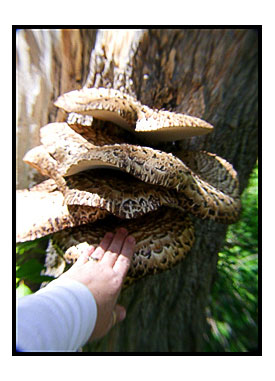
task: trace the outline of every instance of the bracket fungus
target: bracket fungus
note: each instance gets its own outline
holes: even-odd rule
[[[90,115],[101,120],[110,121],[132,132],[138,137],[150,142],[173,141],[180,140],[187,137],[206,134],[213,130],[213,126],[205,121],[196,117],[173,112],[158,110],[154,110],[136,100],[135,98],[113,89],[98,88],[82,88],[84,89],[71,91],[60,96],[55,103],[56,106],[67,112],[79,113],[85,115]]]
[[[55,104],[69,113],[79,113],[80,117],[70,117],[67,123],[51,123],[41,128],[41,146],[36,147],[25,154],[24,161],[35,168],[50,179],[28,190],[17,191],[19,216],[24,208],[29,208],[28,221],[24,224],[18,224],[17,235],[18,241],[31,240],[45,235],[52,234],[48,252],[49,256],[57,255],[59,265],[63,260],[69,264],[76,260],[86,244],[98,245],[105,232],[118,226],[124,226],[135,237],[137,242],[134,256],[125,285],[147,274],[151,274],[168,269],[183,259],[190,250],[194,242],[194,228],[187,214],[192,214],[203,219],[207,218],[224,223],[232,223],[239,217],[240,203],[237,173],[227,161],[214,154],[206,152],[181,152],[173,154],[144,145],[140,143],[143,139],[147,142],[173,141],[211,132],[213,128],[210,124],[198,118],[166,111],[152,110],[132,97],[113,89],[84,89],[70,92],[59,97]],[[48,258],[46,262],[46,274],[56,274],[56,270]],[[35,205],[40,205],[41,215],[37,215]],[[108,127],[106,123],[98,122],[98,118],[112,123]],[[86,115],[94,117],[87,121],[81,117]],[[62,259],[60,252],[65,253]],[[122,129],[129,132],[121,133]]]

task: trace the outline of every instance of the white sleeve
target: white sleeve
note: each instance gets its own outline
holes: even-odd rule
[[[92,294],[84,284],[73,280],[61,278],[53,281],[48,285],[34,294],[20,298],[17,302],[17,313],[16,346],[18,351],[39,352],[75,351],[81,346],[85,344],[89,338],[94,328],[97,315],[97,309],[96,302]]]

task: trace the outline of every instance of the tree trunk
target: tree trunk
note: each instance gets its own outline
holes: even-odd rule
[[[72,89],[78,89],[82,87],[88,74],[90,53],[95,41],[96,30],[18,30],[16,37],[16,58],[17,80],[17,142],[16,179],[17,189],[25,188],[42,180],[42,175],[22,161],[23,157],[28,150],[40,144],[40,128],[48,123],[56,121],[57,110],[53,103],[59,95]]]
[[[19,127],[18,141],[21,149],[17,159],[22,161],[22,152],[38,144],[38,128],[51,121],[63,119],[61,114],[57,115],[51,103],[58,94],[82,86],[84,77],[88,73],[86,87],[112,87],[136,96],[142,103],[154,108],[180,112],[200,117],[214,125],[213,134],[187,139],[176,144],[176,149],[203,150],[215,153],[229,161],[238,172],[241,191],[246,187],[249,175],[257,160],[258,52],[258,35],[256,30],[180,30],[145,30],[88,31],[84,30],[48,32],[22,31],[31,51],[38,46],[34,42],[34,34],[39,33],[49,39],[52,51],[51,68],[51,78],[41,71],[40,82],[45,92],[39,101],[42,106],[35,109],[35,113],[27,113],[26,99],[20,98],[21,111],[24,105],[24,116]],[[227,227],[222,224],[192,217],[195,225],[195,244],[185,261],[168,271],[142,279],[122,293],[119,302],[127,308],[127,318],[100,341],[85,346],[84,350],[121,352],[138,351],[173,351],[194,352],[201,351],[206,323],[205,309],[216,268],[217,255],[223,244]],[[27,134],[34,122],[36,127],[35,134],[37,138],[20,146],[22,134]],[[18,165],[19,184],[24,186],[28,185],[29,178],[20,161]],[[31,59],[38,64],[47,52],[41,48],[29,53]],[[18,84],[20,96],[25,83],[23,78]],[[91,50],[89,73],[87,56]],[[56,48],[57,40],[61,49]]]

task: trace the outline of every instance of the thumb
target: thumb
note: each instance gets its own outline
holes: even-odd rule
[[[116,317],[114,323],[113,321],[113,325],[120,322],[124,320],[126,316],[126,309],[122,306],[117,304],[114,309],[115,317]]]

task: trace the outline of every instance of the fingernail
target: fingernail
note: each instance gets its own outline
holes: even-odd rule
[[[92,254],[95,249],[94,246],[90,245],[92,246],[89,246],[88,250],[87,248],[87,255],[88,255]]]
[[[124,234],[127,234],[128,233],[127,229],[126,229],[122,227],[123,228],[119,228],[119,231]]]
[[[128,242],[133,243],[135,243],[136,242],[134,237],[132,236],[128,236],[127,238]]]
[[[114,237],[112,236],[114,236],[112,232],[108,232],[105,234],[105,238],[110,239]]]
[[[126,311],[127,310],[123,309],[119,312],[119,321],[121,321],[125,319],[126,315]]]

